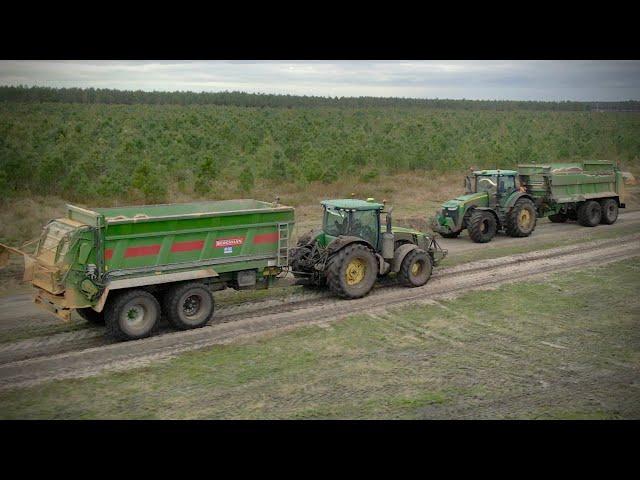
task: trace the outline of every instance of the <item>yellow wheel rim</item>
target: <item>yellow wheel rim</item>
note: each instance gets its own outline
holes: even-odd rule
[[[530,225],[531,219],[532,217],[529,211],[525,209],[520,210],[519,219],[519,223],[521,228],[528,228]]]
[[[366,264],[363,260],[359,258],[355,258],[349,262],[345,271],[345,277],[347,285],[355,285],[359,283],[364,279],[366,271]]]
[[[419,275],[421,272],[422,268],[422,264],[420,262],[416,262],[412,265],[411,270],[411,274],[415,276]]]

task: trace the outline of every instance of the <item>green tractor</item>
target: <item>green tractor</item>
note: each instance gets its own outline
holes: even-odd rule
[[[289,266],[298,283],[316,286],[326,286],[335,294],[343,298],[351,299],[363,297],[371,291],[378,277],[394,274],[402,284],[412,287],[422,286],[429,280],[433,267],[447,254],[438,245],[433,237],[418,231],[391,225],[391,209],[384,211],[385,205],[372,200],[338,199],[321,202],[324,212],[322,228],[312,230],[300,237],[295,248],[289,252]],[[383,232],[381,214],[386,213],[386,227]]]
[[[482,243],[489,242],[499,230],[503,230],[512,237],[527,237],[534,231],[537,219],[537,212],[533,196],[517,184],[518,172],[513,170],[483,170],[474,172],[465,179],[466,194],[444,203],[441,210],[433,220],[432,229],[446,238],[456,238],[466,228],[473,242]]]

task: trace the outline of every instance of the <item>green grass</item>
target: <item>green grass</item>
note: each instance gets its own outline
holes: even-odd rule
[[[454,300],[404,307],[378,316],[358,315],[323,327],[315,326],[184,354],[170,361],[140,369],[78,380],[66,380],[0,393],[0,418],[636,418],[640,417],[640,328],[640,299],[637,294],[640,278],[640,258],[599,268],[555,275],[543,282],[511,284],[489,292],[473,292]]]

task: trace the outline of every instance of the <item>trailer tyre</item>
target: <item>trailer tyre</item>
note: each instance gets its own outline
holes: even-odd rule
[[[589,200],[582,204],[578,209],[578,222],[583,226],[590,227],[594,227],[600,223],[602,216],[602,210],[600,205],[597,201]]]
[[[337,252],[329,261],[327,267],[327,283],[331,292],[338,296],[348,299],[353,299],[362,297],[368,294],[375,284],[378,272],[378,267],[376,258],[369,248],[361,244],[350,244]]]
[[[600,223],[605,224],[614,224],[618,217],[618,205],[615,199],[606,199],[601,202],[601,218]]]
[[[468,225],[469,236],[475,243],[487,243],[495,236],[497,228],[497,223],[493,214],[487,211],[479,210],[475,210],[471,215]]]
[[[150,293],[144,290],[130,290],[119,294],[110,302],[106,305],[105,320],[106,328],[109,335],[121,340],[131,340],[144,338],[149,336],[154,332],[158,325],[160,316],[160,306],[156,298]]]
[[[534,231],[537,220],[536,210],[532,201],[527,198],[520,198],[515,204],[508,215],[506,223],[506,232],[512,237],[527,237]]]
[[[414,249],[407,254],[403,260],[398,274],[398,278],[401,284],[410,287],[417,287],[425,285],[430,278],[432,271],[432,262],[430,256],[424,250],[418,249]]]
[[[566,214],[562,213],[556,213],[558,214],[553,214],[548,217],[551,222],[554,223],[564,223],[568,220],[568,216]]]
[[[213,318],[214,312],[214,301],[212,293],[209,288],[201,283],[188,283],[176,285],[166,293],[164,301],[164,312],[170,324],[174,327],[181,330],[185,330],[203,327]]]
[[[97,325],[105,325],[105,317],[104,312],[97,312],[88,306],[87,308],[79,308],[75,310],[81,318],[90,323]]]

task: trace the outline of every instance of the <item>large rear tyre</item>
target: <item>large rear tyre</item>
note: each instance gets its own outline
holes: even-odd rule
[[[374,286],[378,272],[378,267],[376,258],[369,248],[361,244],[352,244],[345,247],[339,251],[329,260],[327,268],[327,283],[331,292],[338,296],[348,299],[353,299],[362,297],[368,294]]]
[[[469,236],[475,243],[487,243],[495,236],[497,228],[497,223],[495,218],[491,212],[480,210],[475,210],[471,215],[468,225]]]
[[[532,201],[527,198],[521,198],[516,203],[508,215],[506,223],[506,232],[512,237],[527,237],[534,231],[537,220],[536,210]]]
[[[597,226],[600,222],[602,217],[602,210],[600,205],[597,201],[589,200],[582,204],[578,209],[578,221],[582,226],[589,227],[593,227]]]
[[[191,282],[193,283],[179,284],[171,288],[166,294],[164,300],[164,312],[169,323],[174,327],[181,330],[185,330],[199,328],[204,326],[213,318],[214,312],[214,301],[212,293],[203,283]]]
[[[432,272],[432,264],[430,256],[424,250],[418,249],[414,249],[407,254],[403,260],[398,274],[398,278],[401,284],[410,287],[417,287],[425,285],[428,281]]]
[[[105,325],[105,317],[104,312],[97,312],[88,306],[87,308],[79,308],[75,310],[81,318],[92,324],[99,325]]]
[[[618,217],[618,205],[615,199],[606,199],[601,202],[601,217],[600,224],[614,224]]]
[[[108,334],[120,340],[131,340],[144,338],[150,336],[154,331],[159,323],[160,313],[160,306],[156,298],[150,293],[144,290],[136,289],[117,294],[111,302],[107,303],[105,315],[105,323]]]
[[[562,213],[556,213],[558,214],[553,214],[548,217],[551,222],[554,223],[564,223],[568,220],[568,216],[566,214]]]

